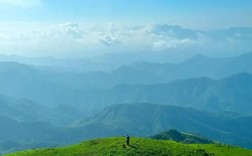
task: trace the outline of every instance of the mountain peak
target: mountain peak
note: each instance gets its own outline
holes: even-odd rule
[[[214,142],[198,135],[188,133],[184,133],[180,132],[175,129],[170,129],[172,130],[165,131],[160,133],[153,136],[151,136],[151,138],[159,140],[173,140],[179,142],[190,144],[192,143],[193,145],[194,143],[201,144],[213,144]]]

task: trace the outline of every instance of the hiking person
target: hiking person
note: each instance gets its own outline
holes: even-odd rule
[[[129,145],[130,141],[130,136],[128,134],[126,137],[126,145]]]

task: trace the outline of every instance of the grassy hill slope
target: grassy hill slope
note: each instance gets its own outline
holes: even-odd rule
[[[125,138],[121,137],[113,137],[115,138],[97,139],[83,142],[79,144],[74,145],[60,148],[40,149],[36,150],[25,151],[7,155],[5,156],[85,156],[116,155],[140,155],[144,156],[153,155],[168,156],[166,155],[173,156],[238,156],[236,155],[243,156],[252,156],[252,151],[247,150],[236,147],[233,147],[225,145],[211,144],[207,145],[199,144],[185,144],[179,143],[172,141],[156,140],[143,138],[132,138],[130,146],[123,146],[125,142]]]
[[[179,132],[177,130],[173,129],[170,129],[172,130],[162,132],[158,134],[151,136],[151,138],[159,140],[171,140],[184,143],[193,144],[212,144],[215,142],[208,139],[195,134]]]

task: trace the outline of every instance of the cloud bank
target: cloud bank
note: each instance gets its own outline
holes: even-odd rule
[[[107,53],[140,52],[179,52],[197,53],[201,52],[206,54],[216,52],[226,54],[232,52],[248,52],[252,47],[251,43],[252,39],[252,28],[236,27],[225,29],[202,31],[185,28],[178,25],[158,24],[151,24],[136,26],[128,26],[112,24],[112,23],[86,25],[70,21],[70,22],[55,24],[49,24],[41,26],[26,27],[26,29],[22,30],[18,29],[18,25],[7,28],[8,24],[1,27],[0,34],[0,50],[2,54],[15,54],[22,55],[45,56],[69,57],[90,56],[98,55]]]

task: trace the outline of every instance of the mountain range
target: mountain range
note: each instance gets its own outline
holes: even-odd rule
[[[252,92],[252,75],[245,73],[240,73],[223,79],[217,80],[206,78],[196,78],[184,80],[179,80],[168,83],[155,84],[151,85],[130,85],[124,84],[118,85],[109,89],[97,90],[91,90],[85,91],[83,95],[84,99],[83,98],[84,103],[89,104],[89,107],[93,107],[97,106],[104,107],[109,105],[107,104],[129,103],[140,102],[148,102],[160,104],[181,106],[204,110],[215,111],[227,111],[245,114],[251,114],[252,112],[251,98]],[[82,105],[84,109],[87,105]]]
[[[85,111],[80,114],[91,114],[91,113],[104,105],[128,102],[136,102],[143,101],[163,104],[191,106],[195,108],[205,107],[209,110],[214,110],[231,111],[249,113],[251,109],[246,108],[250,102],[250,77],[247,73],[251,73],[252,63],[251,65],[252,53],[231,58],[214,59],[199,55],[176,65],[168,64],[136,63],[128,66],[124,66],[110,72],[96,71],[84,73],[80,73],[56,71],[50,71],[37,68],[29,65],[12,62],[6,62],[0,63],[0,93],[11,97],[28,99],[42,105],[49,107],[67,107],[72,106],[74,113],[76,109],[85,107]],[[242,105],[238,107],[233,105]]]
[[[0,135],[0,153],[4,153],[24,149],[58,146],[67,145],[89,139],[104,137],[119,136],[129,134],[135,136],[147,137],[169,129],[177,129],[184,132],[195,133],[216,141],[248,148],[252,148],[252,134],[251,136],[252,114],[252,74],[252,53],[230,58],[210,58],[202,55],[198,55],[192,58],[177,64],[163,63],[138,62],[109,71],[92,71],[88,72],[63,70],[58,68],[51,68],[47,66],[35,65],[13,62],[0,62]]]

